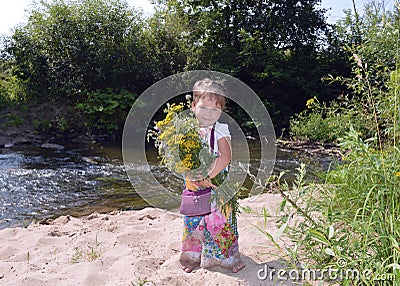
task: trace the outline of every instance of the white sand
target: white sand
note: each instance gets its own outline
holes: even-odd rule
[[[196,268],[192,273],[186,273],[181,269],[178,261],[182,229],[182,217],[177,214],[170,214],[154,208],[148,208],[138,211],[115,212],[107,214],[93,214],[85,218],[61,217],[46,224],[33,223],[26,228],[9,228],[0,231],[0,285],[75,285],[219,285],[281,285],[277,282],[258,279],[257,272],[267,264],[271,266],[279,267],[276,255],[277,251],[267,237],[254,228],[254,224],[264,228],[264,218],[255,214],[241,213],[238,218],[240,252],[246,267],[237,273],[218,267],[207,269]],[[282,198],[278,195],[264,194],[254,201],[244,200],[239,203],[243,206],[250,206],[252,210],[260,212],[264,206],[273,216]],[[266,230],[270,232],[276,231],[273,217],[267,220]],[[140,284],[146,280],[151,282]]]

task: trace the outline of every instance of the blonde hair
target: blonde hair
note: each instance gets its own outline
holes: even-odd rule
[[[212,80],[208,78],[204,78],[203,80],[200,80],[195,83],[193,87],[193,102],[195,106],[201,98],[203,98],[207,97],[214,100],[220,105],[222,109],[224,109],[226,104],[226,98],[227,92],[224,86],[220,83]]]

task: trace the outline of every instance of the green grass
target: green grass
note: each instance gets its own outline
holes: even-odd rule
[[[90,244],[89,244],[85,247],[75,247],[71,259],[71,263],[87,262],[91,262],[94,261],[100,257],[102,253],[100,248],[101,242],[98,241],[98,237],[96,233],[96,237],[94,246]]]
[[[384,85],[377,86],[369,76],[375,73],[367,69],[367,65],[363,65],[359,57],[354,53],[357,66],[355,79],[349,81],[357,91],[362,91],[361,97],[363,114],[358,120],[368,122],[368,138],[360,130],[360,125],[349,125],[346,130],[329,129],[329,125],[325,118],[315,113],[313,118],[304,127],[298,121],[299,132],[311,134],[315,128],[319,133],[313,134],[322,139],[333,136],[347,155],[343,160],[332,166],[331,170],[322,175],[323,183],[304,183],[305,165],[298,168],[295,180],[291,186],[279,179],[279,190],[284,198],[281,208],[283,214],[277,222],[279,229],[278,235],[272,235],[266,231],[262,230],[280,251],[281,255],[293,268],[320,269],[342,271],[342,276],[335,279],[326,275],[324,279],[326,283],[344,285],[400,285],[400,150],[398,146],[400,131],[399,103],[400,99],[400,69],[397,64],[395,71],[389,72]],[[291,243],[285,243],[279,238],[285,234]],[[356,271],[359,275],[345,275],[352,271]],[[353,111],[344,111],[345,116]]]

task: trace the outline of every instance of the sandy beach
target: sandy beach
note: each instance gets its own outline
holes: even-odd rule
[[[196,268],[192,273],[185,273],[180,267],[178,259],[181,242],[182,220],[180,215],[153,208],[148,208],[138,211],[116,211],[106,214],[94,213],[87,217],[79,218],[63,216],[56,219],[32,223],[27,227],[6,228],[0,231],[0,285],[117,285],[272,285],[281,285],[279,281],[261,280],[257,274],[260,269],[265,269],[265,265],[276,268],[280,265],[276,255],[277,251],[267,237],[255,228],[255,224],[273,233],[277,230],[273,217],[268,219],[266,225],[262,216],[258,214],[264,207],[274,216],[282,198],[276,194],[264,194],[254,200],[247,199],[239,201],[242,207],[250,206],[252,213],[242,212],[238,218],[240,252],[246,267],[237,273],[218,267],[207,269]]]

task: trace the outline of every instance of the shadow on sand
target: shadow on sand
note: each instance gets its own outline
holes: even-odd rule
[[[294,273],[289,273],[290,265],[288,262],[281,259],[274,260],[263,263],[258,263],[251,258],[245,255],[241,254],[242,260],[246,266],[243,269],[236,273],[232,273],[229,269],[227,269],[217,266],[210,269],[210,271],[219,272],[229,276],[238,278],[241,281],[243,281],[243,285],[258,286],[273,286],[277,285],[288,286],[293,286],[306,285],[306,283],[295,277]]]

